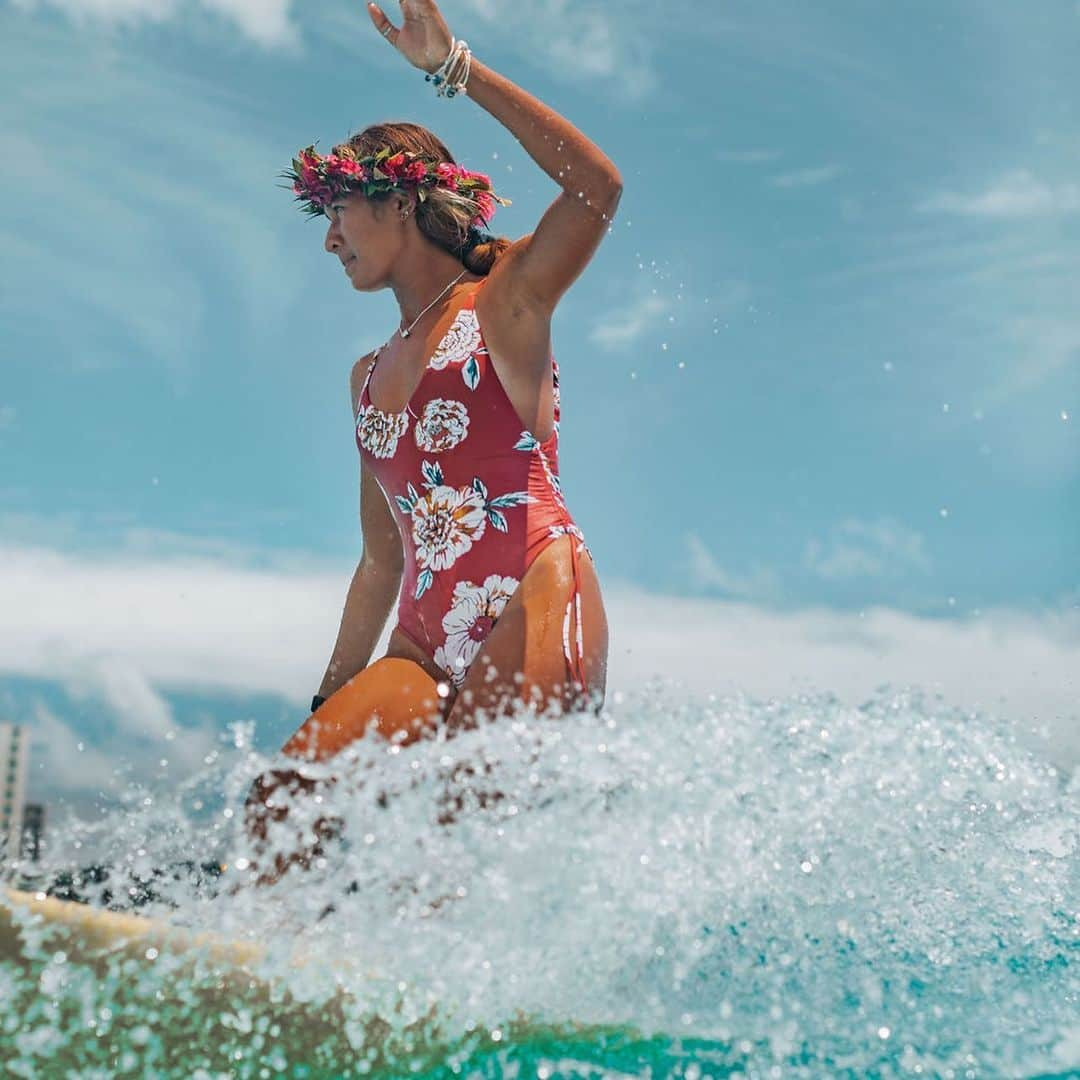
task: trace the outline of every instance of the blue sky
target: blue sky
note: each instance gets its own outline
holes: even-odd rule
[[[586,534],[636,660],[631,667],[696,677],[703,661],[682,639],[685,612],[700,612],[709,667],[738,687],[783,667],[834,688],[867,658],[774,655],[777,619],[856,642],[871,611],[904,626],[903,647],[876,647],[874,677],[922,678],[963,700],[1009,699],[1073,730],[1080,651],[1080,111],[1080,4],[797,4],[794,0],[706,5],[457,0],[441,10],[478,56],[570,118],[616,162],[627,185],[609,237],[555,314],[554,349],[563,373],[562,469],[570,505]],[[7,609],[0,638],[0,704],[10,717],[105,741],[146,709],[207,738],[220,720],[179,703],[197,691],[277,700],[277,717],[307,699],[319,680],[359,544],[356,453],[345,391],[352,361],[390,336],[398,316],[391,296],[356,294],[276,176],[303,145],[329,146],[374,120],[409,119],[436,129],[463,164],[489,173],[514,206],[498,211],[496,232],[529,233],[558,190],[499,123],[464,96],[445,102],[371,27],[362,4],[276,0],[10,0],[0,6],[4,220],[1,225],[0,532],[7,585],[26,600]],[[289,626],[271,600],[255,625],[214,605],[260,581],[272,595],[296,589]],[[1006,625],[1035,650],[982,656],[961,686],[947,647],[922,648],[939,631],[966,657],[975,639],[1003,648]],[[763,620],[758,664],[732,665],[722,651],[735,612]],[[207,676],[205,620],[229,622],[232,667],[246,677]],[[244,650],[262,637],[285,644],[270,676]],[[640,611],[656,609],[667,636],[646,648]],[[75,705],[88,685],[103,703],[91,719]],[[71,584],[51,607],[38,601],[62,580]],[[150,639],[177,661],[140,649]]]

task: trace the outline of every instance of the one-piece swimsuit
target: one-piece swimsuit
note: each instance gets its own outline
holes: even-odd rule
[[[405,562],[396,625],[460,689],[480,649],[532,562],[559,537],[570,534],[574,585],[563,618],[563,649],[570,681],[586,691],[578,555],[589,550],[564,501],[557,469],[560,407],[558,366],[551,355],[555,422],[552,434],[544,443],[525,429],[495,370],[476,315],[475,302],[486,278],[469,295],[428,362],[416,391],[401,413],[385,413],[372,404],[368,388],[378,360],[378,349],[359,393],[355,430],[359,452],[386,496],[401,537]]]

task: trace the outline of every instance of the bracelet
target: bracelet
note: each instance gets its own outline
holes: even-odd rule
[[[434,82],[437,94],[441,96],[452,97],[466,88],[471,66],[471,52],[466,41],[452,38],[451,49],[446,59],[436,72],[425,75],[425,81]]]
[[[317,694],[313,696],[310,709],[311,713],[315,713],[321,705],[323,705],[327,699],[324,697]]]

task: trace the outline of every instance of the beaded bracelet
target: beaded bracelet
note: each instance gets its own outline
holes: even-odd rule
[[[425,75],[425,81],[434,82],[438,96],[452,97],[466,88],[471,66],[471,52],[466,41],[452,38],[451,48],[446,59],[436,72]]]

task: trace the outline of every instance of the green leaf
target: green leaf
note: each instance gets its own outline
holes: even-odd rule
[[[430,569],[426,569],[418,576],[414,599],[419,600],[422,595],[430,588],[433,583],[433,573]]]

